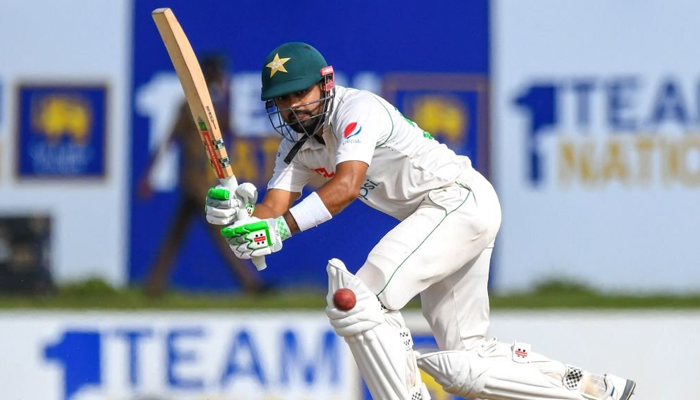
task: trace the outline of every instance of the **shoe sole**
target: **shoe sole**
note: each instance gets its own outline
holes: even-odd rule
[[[628,400],[634,393],[636,387],[636,383],[635,382],[631,380],[627,380],[625,387],[622,394],[620,398],[620,400]]]

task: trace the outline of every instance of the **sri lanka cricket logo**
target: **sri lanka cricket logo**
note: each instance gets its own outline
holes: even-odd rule
[[[106,138],[107,130],[106,117],[108,108],[107,103],[107,90],[105,85],[56,84],[48,85],[34,84],[18,85],[19,106],[17,110],[16,171],[20,177],[42,178],[81,177],[104,177],[106,172]]]
[[[31,120],[36,132],[40,132],[46,136],[48,143],[55,145],[59,143],[63,137],[67,137],[74,143],[83,145],[88,141],[93,119],[91,107],[89,102],[78,95],[64,94],[54,94],[56,95],[39,96],[32,108],[32,113]]]
[[[437,137],[438,140],[457,145],[462,145],[465,140],[465,134],[468,130],[469,120],[469,115],[464,104],[457,98],[447,95],[428,95],[420,97],[413,102],[411,117],[421,128]]]

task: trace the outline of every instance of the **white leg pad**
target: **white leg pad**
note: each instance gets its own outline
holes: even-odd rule
[[[446,392],[463,397],[496,400],[538,400],[542,399],[585,400],[584,396],[574,387],[568,388],[563,384],[569,376],[569,367],[540,355],[529,351],[529,347],[523,352],[521,342],[510,345],[492,339],[479,349],[468,351],[444,351],[424,354],[418,357],[417,362],[419,367],[434,378]]]
[[[376,297],[363,282],[347,271],[345,265],[339,259],[333,259],[328,262],[329,289],[326,312],[334,329],[348,344],[360,371],[374,399],[381,400],[430,400],[427,389],[420,379],[420,374],[416,364],[409,331],[402,326],[403,320],[398,312],[385,313]],[[333,295],[339,288],[347,288],[353,291],[356,297],[356,305],[349,311],[338,310],[333,304]]]

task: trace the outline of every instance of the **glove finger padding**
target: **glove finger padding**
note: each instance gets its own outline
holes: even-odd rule
[[[212,224],[219,225],[228,225],[240,218],[244,218],[246,214],[252,216],[258,197],[258,192],[256,187],[252,183],[247,182],[240,184],[233,192],[222,184],[209,189],[206,199],[205,211],[207,215],[207,221]],[[241,206],[245,208],[246,213],[240,211]]]
[[[235,192],[237,197],[243,201],[243,204],[249,204],[256,205],[258,198],[258,190],[253,184],[248,182],[244,182],[237,187]]]
[[[230,190],[222,185],[218,185],[218,186],[210,188],[207,193],[205,209],[207,223],[217,225],[228,225],[235,221],[238,213],[240,200],[232,194]]]
[[[210,223],[216,225],[228,225],[232,223],[235,219],[237,214],[237,209],[222,209],[216,208],[208,205],[205,206],[206,220]]]
[[[206,199],[206,205],[216,208],[223,209],[229,209],[233,207],[234,207],[234,202],[230,199],[222,200],[214,198],[207,196]],[[237,207],[237,203],[236,201],[236,205]]]
[[[258,193],[257,189],[253,184],[248,182],[244,182],[236,188],[235,195],[238,200],[240,207],[244,207],[245,211],[248,216],[252,216],[257,202],[258,197]]]
[[[230,189],[222,185],[218,185],[210,188],[207,193],[207,200],[218,201],[225,201],[229,200],[233,197]]]

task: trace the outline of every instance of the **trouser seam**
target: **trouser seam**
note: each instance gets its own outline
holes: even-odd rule
[[[446,212],[445,216],[442,219],[421,242],[396,268],[385,285],[377,294],[378,297],[384,292],[389,285],[391,281],[398,271],[409,258],[426,242],[431,235],[446,219],[450,215],[454,212],[461,208],[467,201],[471,195],[473,191],[469,190],[468,194],[460,205],[450,212]]]

